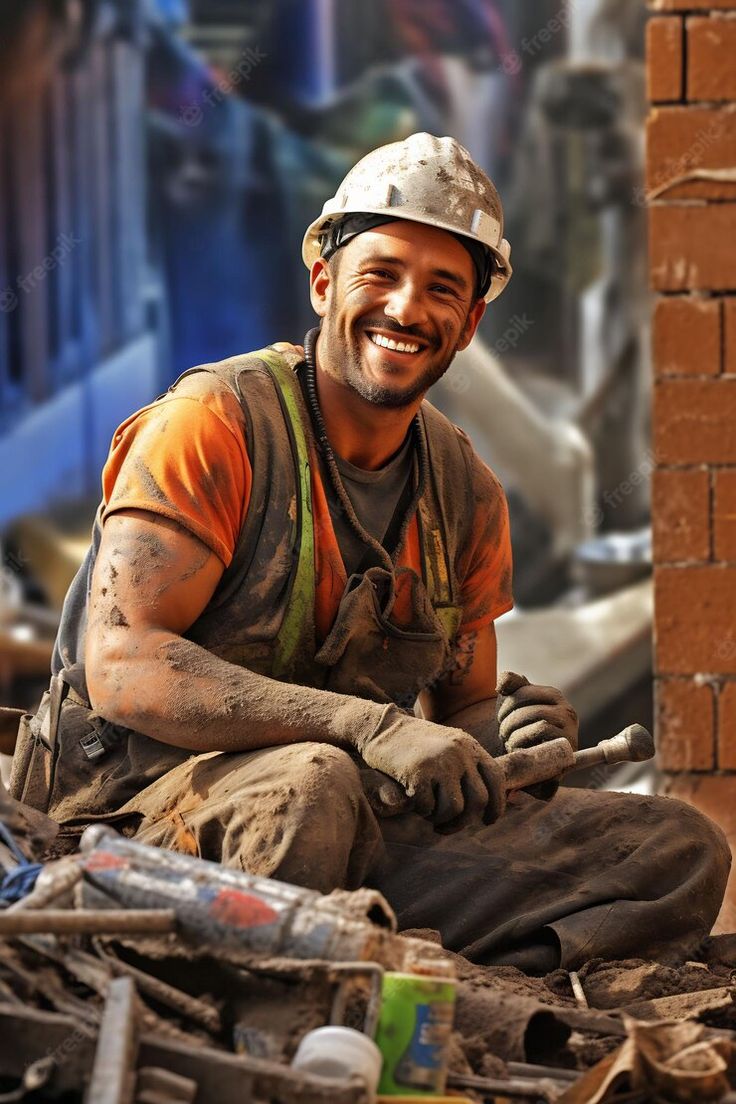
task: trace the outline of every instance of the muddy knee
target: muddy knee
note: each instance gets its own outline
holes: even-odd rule
[[[359,799],[362,794],[359,771],[355,763],[348,753],[330,745],[308,744],[301,747],[298,766],[299,774],[298,789],[303,799],[335,803],[346,799],[352,801]]]

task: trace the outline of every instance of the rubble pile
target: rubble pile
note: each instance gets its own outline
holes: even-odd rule
[[[33,889],[21,884],[37,848],[46,844],[42,823],[17,822],[7,829],[0,844],[0,863],[7,872],[0,918],[0,1100],[123,1102],[145,1104],[247,1101],[368,1103],[375,1094],[357,1073],[329,1079],[290,1065],[304,1036],[325,1024],[342,1025],[375,1036],[386,970],[456,978],[457,996],[446,1086],[450,1094],[482,1101],[520,1100],[588,1104],[604,1101],[735,1101],[736,936],[706,940],[695,960],[678,967],[636,960],[616,963],[591,961],[576,973],[561,970],[533,979],[512,967],[478,966],[442,948],[436,932],[395,932],[392,913],[375,892],[319,894],[128,841],[105,827],[87,829],[77,853],[36,866]]]

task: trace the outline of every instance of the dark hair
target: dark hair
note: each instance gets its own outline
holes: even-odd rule
[[[331,264],[339,256],[341,247],[360,233],[394,221],[403,221],[393,216],[356,212],[333,220],[325,226],[320,234],[320,254]],[[474,299],[483,298],[488,290],[497,267],[494,256],[484,244],[452,231],[448,231],[465,249],[472,259],[475,275]]]

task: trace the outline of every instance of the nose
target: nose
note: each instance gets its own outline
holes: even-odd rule
[[[387,297],[384,311],[386,315],[400,325],[406,327],[425,323],[428,317],[425,305],[419,291],[410,280],[403,280],[392,287]]]

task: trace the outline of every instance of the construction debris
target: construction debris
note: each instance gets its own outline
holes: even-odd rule
[[[303,1056],[315,1029],[339,1027],[347,1045],[362,1038],[366,1055],[374,1052],[392,988],[384,979],[411,973],[413,995],[422,979],[456,987],[454,1030],[447,1050],[439,1026],[401,1062],[392,1050],[392,1075],[400,1079],[409,1068],[415,1084],[447,1085],[447,1091],[480,1101],[522,1100],[583,1104],[610,1101],[730,1101],[736,1054],[736,938],[729,936],[707,940],[695,959],[677,968],[639,960],[615,963],[592,961],[573,974],[560,969],[543,978],[529,977],[513,967],[482,967],[442,948],[435,931],[396,932],[393,913],[380,895],[370,890],[326,896],[137,843],[98,825],[84,833],[79,853],[45,864],[32,889],[0,910],[0,1101],[82,1099],[88,1104],[187,1104],[216,1098],[219,1104],[248,1100],[293,1104],[371,1104],[377,1080],[343,1058],[343,1076],[325,1077],[292,1062],[299,1047]],[[16,816],[12,823],[29,866],[50,837],[41,824],[26,824]],[[7,871],[13,866],[13,847],[6,847],[1,860]]]

